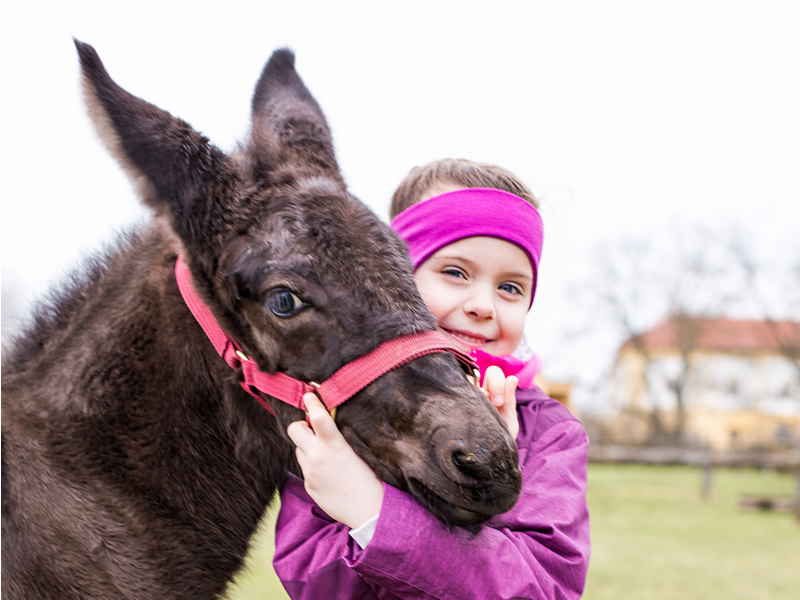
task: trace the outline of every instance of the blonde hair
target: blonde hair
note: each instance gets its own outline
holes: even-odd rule
[[[404,210],[417,203],[427,194],[449,186],[468,188],[493,188],[509,192],[522,198],[538,209],[539,203],[529,188],[510,171],[495,165],[478,163],[464,159],[443,159],[413,168],[400,184],[393,195],[390,207],[390,218],[392,219]]]

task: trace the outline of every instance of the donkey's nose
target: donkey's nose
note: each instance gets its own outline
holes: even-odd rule
[[[472,452],[465,452],[461,450],[457,450],[451,454],[451,461],[458,471],[467,476],[473,479],[480,480],[485,480],[489,478],[491,474],[491,470],[486,460],[482,460],[481,457]]]
[[[450,449],[450,460],[458,472],[477,483],[488,482],[499,478],[504,479],[508,477],[510,468],[512,463],[504,444],[500,444],[488,442],[480,442],[466,445],[457,441]]]

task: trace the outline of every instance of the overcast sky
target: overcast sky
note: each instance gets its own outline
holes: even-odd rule
[[[83,108],[73,36],[95,46],[112,76],[126,89],[184,119],[226,151],[247,134],[251,90],[272,50],[286,45],[296,51],[298,71],[326,113],[345,178],[353,192],[385,219],[391,193],[410,168],[447,155],[491,162],[512,169],[541,197],[546,236],[539,288],[527,330],[533,346],[546,358],[571,318],[566,291],[584,276],[596,244],[682,222],[728,220],[768,229],[775,240],[800,231],[800,17],[796,2],[567,2],[297,2],[247,1],[208,2],[51,0],[24,2],[2,1],[2,271],[4,328],[83,257],[114,239],[114,233],[148,217],[123,174],[98,141]]]

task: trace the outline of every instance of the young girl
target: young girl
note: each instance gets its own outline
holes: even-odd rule
[[[458,528],[448,528],[407,494],[380,481],[349,446],[320,402],[312,393],[305,397],[313,430],[304,422],[291,423],[288,432],[295,443],[304,479],[291,476],[281,492],[281,509],[276,528],[275,569],[292,599],[343,598],[560,598],[578,598],[583,591],[589,558],[589,525],[585,494],[588,439],[581,425],[562,405],[546,396],[532,381],[541,366],[538,357],[524,354],[523,325],[535,293],[542,238],[541,222],[532,193],[510,173],[501,168],[458,160],[443,160],[412,171],[395,192],[391,206],[392,225],[408,245],[420,294],[436,319],[440,332],[458,347],[475,355],[483,377],[483,387],[516,438],[523,480],[521,496],[512,509],[487,521],[477,535]]]

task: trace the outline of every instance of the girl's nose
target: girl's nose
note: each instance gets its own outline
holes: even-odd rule
[[[492,290],[475,289],[466,300],[463,305],[463,308],[466,313],[474,318],[484,320],[494,318],[495,314],[495,308],[493,298]]]

